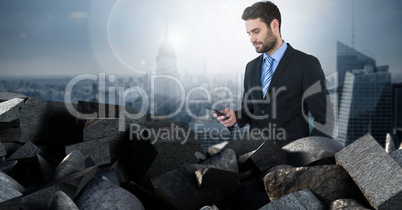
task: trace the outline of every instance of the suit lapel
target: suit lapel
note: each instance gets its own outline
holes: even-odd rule
[[[281,75],[285,70],[287,66],[290,62],[290,58],[293,54],[294,49],[288,44],[287,48],[275,71],[274,73],[268,89],[269,93],[271,92],[272,86],[273,88]]]
[[[251,87],[261,87],[261,81],[260,83],[261,77],[261,69],[263,57],[264,56],[260,55],[253,69],[256,72],[253,72],[254,75],[258,75],[258,77],[253,76],[252,78]],[[257,98],[258,100],[262,100],[262,90],[258,91],[252,91],[254,92],[252,93],[257,95],[252,98]]]

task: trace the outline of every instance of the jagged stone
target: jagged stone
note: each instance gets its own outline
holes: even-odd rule
[[[21,127],[19,126],[20,122],[20,120],[18,119],[8,123],[0,123],[0,127],[2,127],[4,128],[4,132],[0,131],[0,142],[19,142],[21,139]],[[1,125],[2,124],[4,125]]]
[[[3,157],[7,155],[7,153],[6,149],[3,144],[4,143],[0,142],[0,157]]]
[[[24,101],[24,99],[18,98],[14,98],[4,102],[0,102],[0,122],[10,122],[19,118],[19,114]]]
[[[74,105],[58,102],[30,98],[25,103],[21,111],[20,116],[21,138],[22,143],[30,141],[38,145],[55,146],[62,146],[75,143],[82,141],[82,131],[83,123],[72,115],[67,108]]]
[[[0,181],[7,183],[15,189],[22,193],[25,191],[25,188],[19,183],[14,179],[8,175],[2,172],[0,172]]]
[[[7,153],[8,154],[12,154],[16,152],[16,151],[22,147],[19,143],[15,142],[1,142],[0,144],[4,144],[3,145]]]
[[[54,169],[47,161],[39,155],[32,157],[15,160],[17,162],[15,166],[8,170],[7,174],[11,176],[23,186],[29,186],[44,182],[49,179],[50,175]]]
[[[365,196],[372,207],[376,209],[402,209],[402,169],[396,161],[391,158],[371,135],[367,134],[346,147],[336,154],[335,156],[337,164],[343,167],[353,179]]]
[[[50,207],[49,209],[56,210],[79,210],[79,209],[71,198],[62,191],[57,191],[54,195],[51,202]]]
[[[13,160],[25,158],[33,157],[40,153],[41,151],[41,149],[39,148],[34,144],[30,142],[26,142],[26,143],[11,155],[8,158],[8,160]]]
[[[238,138],[228,142],[224,147],[224,149],[229,148],[233,150],[236,154],[237,157],[240,157],[242,155],[257,149],[259,147],[267,140],[260,139],[246,138]]]
[[[393,150],[395,151],[391,152],[390,156],[402,167],[402,149],[397,149],[399,150]]]
[[[331,139],[323,137],[314,136],[302,138],[285,145],[282,149],[287,152],[288,164],[298,167],[302,166],[306,166],[320,160],[327,158],[333,158],[336,152],[340,151],[343,147],[342,145],[335,141]]]
[[[258,147],[242,165],[240,165],[240,170],[243,171],[251,169],[255,167],[261,172],[266,170],[274,166],[286,164],[286,154],[280,147],[273,143],[269,141],[265,141],[263,144]]]
[[[203,161],[207,159],[207,158],[203,153],[196,151],[194,154],[199,161]]]
[[[212,155],[216,155],[215,154],[220,152],[229,142],[230,141],[223,141],[223,142],[213,145],[209,147],[208,146],[207,153],[212,156]]]
[[[174,124],[162,122],[147,124],[148,133],[151,135],[160,134],[153,137],[151,136],[148,138],[155,138],[155,143],[148,139],[127,141],[126,141],[124,146],[120,149],[120,154],[122,155],[121,162],[123,170],[127,173],[131,180],[151,188],[150,180],[155,177],[166,172],[176,169],[186,164],[198,163],[198,160],[194,154],[197,151],[204,153],[200,140],[194,140],[194,134],[189,128],[182,124]],[[190,132],[187,138],[182,134],[177,138],[170,138],[175,136],[170,131],[175,132],[175,129],[181,129],[186,132]],[[162,133],[168,134],[164,137]],[[186,138],[183,143],[183,138]]]
[[[0,171],[3,172],[7,173],[10,170],[18,163],[18,160],[9,160],[5,161],[0,161]]]
[[[205,206],[200,209],[201,210],[219,210],[219,208],[214,205],[212,206]]]
[[[115,185],[109,181],[105,179],[99,178],[95,178],[85,186],[75,200],[76,203],[79,209],[96,209],[100,210],[105,209],[105,210],[112,209],[124,209],[143,210],[144,208],[140,200],[135,196],[126,190],[120,187]]]
[[[168,172],[152,179],[152,183],[154,187],[156,193],[160,199],[170,207],[174,209],[199,209],[206,205],[211,205],[218,202],[222,200],[225,196],[221,191],[216,188],[208,189],[200,189],[195,179],[194,173],[198,170],[207,169],[210,166],[195,164],[189,164]]]
[[[6,209],[17,210],[19,207],[19,203],[22,197],[22,193],[12,187],[9,183],[4,181],[0,179],[0,209]]]
[[[54,180],[56,180],[71,174],[82,170],[85,169],[85,163],[84,159],[82,155],[79,151],[75,150],[71,152],[61,161],[61,162],[57,167],[54,172],[52,178]]]
[[[120,148],[124,141],[128,141],[128,131],[119,131],[119,127],[120,119],[94,119],[92,120],[87,120],[87,121],[83,130],[83,140],[84,142],[88,141],[92,141],[96,140],[104,142],[105,141],[109,143],[110,155],[111,159],[116,159],[120,157]]]
[[[333,201],[330,206],[330,210],[367,210],[370,209],[365,207],[357,201],[353,199],[338,199],[334,201]]]
[[[232,149],[225,149],[210,157],[205,160],[200,162],[200,164],[208,165],[212,165],[217,168],[223,170],[231,171],[234,172],[238,172],[238,168],[237,159],[236,155]]]
[[[45,128],[46,130],[45,121],[45,115],[47,107],[47,101],[42,99],[29,98],[22,107],[20,114],[21,139],[21,142],[29,142],[35,140],[38,136],[43,135]]]
[[[80,152],[83,156],[85,160],[88,156],[89,157],[93,160],[95,164],[100,165],[109,164],[111,161],[109,143],[106,139],[100,139],[102,140],[97,140],[87,141],[79,143],[66,146],[65,147],[65,153],[68,154],[73,151],[76,150]]]
[[[204,169],[196,170],[195,174],[197,178],[197,182],[201,190],[202,189],[214,189],[214,188],[218,189],[227,196],[233,194],[238,186],[238,185],[240,181],[240,174],[239,174],[235,172],[213,168],[208,168]]]
[[[299,191],[288,194],[262,207],[258,210],[268,210],[289,209],[312,210],[324,210],[324,206],[318,198],[308,189],[304,189]]]
[[[362,196],[359,190],[347,173],[342,167],[335,165],[324,165],[322,166],[316,166],[292,168],[277,170],[267,174],[264,178],[264,183],[267,194],[271,201],[276,200],[285,195],[294,192],[304,189],[310,189],[327,207],[333,200],[346,197],[351,198],[361,199]]]
[[[395,146],[392,136],[388,133],[387,132],[385,143],[385,150],[389,155],[392,152],[396,149]]]
[[[6,101],[16,98],[26,98],[28,97],[22,94],[17,93],[5,92],[0,92],[0,102]]]
[[[25,209],[49,209],[52,198],[56,191],[62,191],[66,193],[72,199],[76,197],[77,195],[90,180],[92,180],[97,170],[97,166],[93,167],[87,168],[79,172],[69,175],[57,180],[53,180],[49,181],[30,190],[24,193],[24,196],[21,201],[20,208]]]

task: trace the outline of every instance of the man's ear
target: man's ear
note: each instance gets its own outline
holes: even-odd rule
[[[277,19],[273,19],[271,22],[270,26],[272,30],[275,30],[279,32],[279,21]]]

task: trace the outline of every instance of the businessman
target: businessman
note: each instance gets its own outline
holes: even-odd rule
[[[309,136],[320,136],[331,137],[333,126],[333,111],[327,91],[325,77],[319,61],[316,57],[307,54],[295,49],[283,40],[281,34],[281,15],[277,6],[269,1],[256,3],[246,8],[243,13],[242,18],[245,22],[246,31],[255,50],[262,54],[248,63],[245,70],[243,101],[241,110],[234,111],[230,107],[221,111],[227,116],[220,116],[214,115],[224,126],[229,127],[235,125],[242,127],[250,124],[250,132],[257,132],[267,139],[272,140],[279,145],[283,146],[294,140]]]

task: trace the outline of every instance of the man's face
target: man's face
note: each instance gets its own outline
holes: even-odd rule
[[[261,53],[268,52],[274,48],[277,42],[277,40],[274,34],[271,29],[266,24],[259,19],[261,18],[257,18],[255,19],[249,19],[245,21],[246,28],[246,32],[249,34],[250,38],[250,42],[252,43],[256,50],[256,52]]]

